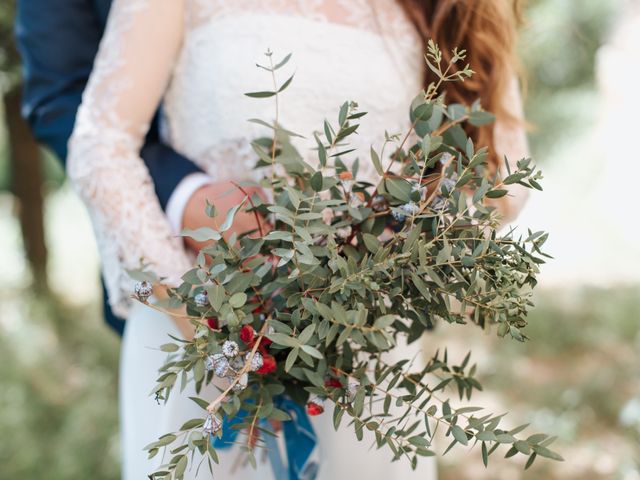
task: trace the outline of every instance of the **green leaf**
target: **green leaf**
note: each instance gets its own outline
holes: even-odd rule
[[[390,179],[385,179],[385,187],[390,194],[395,198],[402,201],[406,202],[410,202],[411,186],[406,180],[397,178]]]
[[[215,217],[217,215],[217,211],[215,205],[211,203],[210,203],[208,199],[205,199],[206,204],[205,209],[205,214],[211,218]]]
[[[220,228],[220,232],[224,232],[230,229],[233,223],[236,214],[239,209],[241,208],[242,204],[240,204],[231,208],[227,213],[225,220],[221,226]]]
[[[500,198],[504,196],[508,193],[508,190],[504,189],[495,189],[491,190],[486,193],[486,197],[491,198]]]
[[[339,111],[338,120],[340,126],[341,124],[341,126],[345,123],[348,111],[349,104],[348,102],[344,102],[341,106]]]
[[[308,325],[300,334],[298,337],[298,341],[302,344],[304,344],[308,343],[308,342],[315,331],[316,326],[313,322],[312,324]]]
[[[189,399],[196,403],[198,405],[202,408],[205,409],[208,407],[209,403],[209,402],[197,397],[189,397]]]
[[[309,345],[302,345],[301,348],[302,350],[311,356],[317,359],[321,360],[324,358],[321,352],[315,348]]]
[[[382,176],[384,173],[379,156],[372,146],[371,145],[370,151],[371,159],[374,166],[378,174]]]
[[[297,340],[284,334],[280,333],[271,333],[266,335],[273,343],[284,346],[289,347],[296,347],[300,344]]]
[[[428,121],[431,116],[432,116],[433,112],[433,103],[423,103],[413,110],[412,115],[412,120]]]
[[[287,64],[290,59],[292,55],[292,53],[289,53],[278,63],[273,67],[273,71],[275,71],[279,69],[285,65],[286,64]]]
[[[211,305],[215,311],[219,311],[222,305],[226,295],[224,287],[218,284],[206,287],[206,292],[207,290],[209,300]]]
[[[532,447],[535,453],[536,453],[540,456],[554,460],[559,461],[564,461],[564,458],[558,454],[545,447],[540,446],[538,445],[539,446],[534,446]]]
[[[496,435],[491,431],[481,431],[476,434],[476,438],[481,441],[496,441]]]
[[[247,295],[243,292],[238,292],[231,296],[229,300],[229,304],[234,308],[240,308],[246,303],[247,299]]]
[[[462,428],[457,425],[452,425],[451,428],[451,432],[454,438],[460,443],[464,445],[468,445],[468,439],[466,434]]]
[[[495,121],[495,116],[489,112],[483,111],[475,111],[470,114],[469,119],[469,123],[474,126],[478,127],[492,123]]]
[[[200,427],[204,424],[204,419],[200,418],[195,418],[190,420],[189,420],[183,424],[180,428],[181,431],[191,430],[192,429]]]
[[[513,443],[517,440],[513,436],[505,433],[501,433],[496,435],[496,440],[500,443],[506,443],[508,444]]]
[[[179,479],[180,477],[181,479],[184,474],[186,470],[186,468],[188,464],[188,458],[186,455],[182,455],[177,463],[174,473],[174,478]]]
[[[321,171],[316,171],[311,178],[310,182],[311,186],[314,191],[318,192],[322,191],[323,187],[323,176]]]
[[[530,467],[531,467],[535,460],[537,456],[537,455],[535,452],[531,454],[525,465],[525,470],[526,470]]]
[[[482,458],[484,466],[487,467],[488,465],[488,453],[487,449],[486,444],[485,442],[482,442],[481,450],[482,452]]]
[[[296,347],[291,350],[288,355],[286,359],[285,366],[285,371],[288,372],[290,371],[299,354],[299,348]]]
[[[289,85],[293,79],[294,75],[291,75],[283,84],[278,90],[278,94],[279,93],[285,90]]]
[[[179,350],[179,346],[175,344],[169,343],[167,344],[165,344],[160,347],[161,351],[170,353],[171,352],[175,352]]]
[[[364,233],[363,236],[363,240],[366,247],[370,252],[374,254],[377,253],[381,246],[381,244],[379,240],[373,235],[368,233]]]
[[[189,237],[199,242],[208,241],[216,241],[220,240],[221,236],[219,232],[211,228],[207,227],[202,227],[194,230],[188,229],[183,229],[180,234],[180,236]]]
[[[528,455],[532,452],[531,451],[529,446],[525,441],[519,440],[513,444],[514,448],[518,450],[518,451],[523,454]]]
[[[259,91],[257,92],[251,92],[245,93],[246,96],[254,98],[266,98],[274,96],[277,92],[267,91]]]
[[[385,315],[377,318],[374,323],[374,327],[378,328],[383,329],[390,326],[395,320],[396,319],[396,315],[390,314],[389,315]]]

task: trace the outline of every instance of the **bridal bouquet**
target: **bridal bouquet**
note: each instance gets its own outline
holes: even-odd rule
[[[528,455],[527,468],[538,456],[561,460],[549,447],[554,439],[544,434],[521,435],[525,427],[503,428],[503,415],[495,415],[464,403],[481,387],[469,355],[456,364],[443,349],[422,363],[408,357],[394,362],[388,353],[402,336],[410,343],[434,327],[493,329],[499,336],[526,341],[527,316],[547,234],[538,231],[519,238],[512,232],[498,233],[499,215],[495,206],[511,184],[538,189],[541,175],[530,159],[522,159],[503,176],[487,165],[488,151],[469,140],[466,127],[478,127],[494,120],[477,102],[470,106],[448,103],[440,91],[445,82],[462,81],[474,73],[468,68],[451,68],[465,60],[465,51],[454,50],[452,60],[445,63],[437,46],[430,42],[425,60],[440,79],[417,96],[410,107],[411,131],[386,137],[387,156],[373,149],[349,164],[343,159],[357,155],[347,144],[363,114],[352,101],[342,104],[335,122],[326,121],[316,136],[318,164],[307,163],[291,143],[296,134],[274,121],[250,120],[270,129],[273,136],[253,142],[258,167],[266,172],[260,186],[269,193],[269,202],[254,194],[229,211],[220,229],[204,228],[182,233],[199,241],[213,241],[198,254],[196,266],[184,274],[181,286],[169,290],[169,298],[150,306],[159,309],[185,308],[197,331],[191,342],[176,338],[160,348],[169,354],[152,393],[165,401],[173,390],[194,381],[197,392],[212,381],[223,387],[216,398],[192,397],[204,413],[146,447],[151,458],[162,451],[166,460],[151,479],[180,479],[197,451],[211,467],[221,440],[228,439],[255,465],[255,453],[279,434],[275,424],[285,425],[308,415],[331,415],[335,427],[347,422],[361,441],[365,430],[372,432],[377,448],[388,448],[396,460],[403,457],[415,467],[420,457],[435,455],[432,442],[438,431],[450,441],[444,452],[457,445],[478,444],[485,466],[490,456],[503,446],[507,456]],[[270,230],[225,237],[239,208],[271,220]],[[134,297],[146,304],[156,278],[147,271],[130,272],[138,281]],[[359,164],[372,161],[379,178],[372,183],[359,179]],[[274,90],[248,93],[251,97],[276,99],[291,82],[291,77]],[[276,64],[270,51],[265,69],[275,77],[290,56]],[[207,213],[216,216],[215,205],[208,204]]]

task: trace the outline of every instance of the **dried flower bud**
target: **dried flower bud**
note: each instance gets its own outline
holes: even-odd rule
[[[213,370],[215,375],[219,377],[224,377],[228,374],[230,367],[229,361],[224,355],[220,353],[216,353],[207,357],[205,361],[205,368],[208,370]]]
[[[435,210],[441,210],[445,208],[446,204],[445,200],[440,196],[436,196],[431,204],[431,208]]]
[[[194,301],[197,307],[205,307],[209,305],[209,301],[207,292],[205,291],[199,293],[194,297]]]
[[[233,371],[228,374],[229,377],[229,375],[233,376],[243,368],[245,364],[245,362],[242,357],[238,356],[229,361],[230,365],[233,370]]]
[[[380,195],[377,195],[373,198],[372,203],[372,207],[374,211],[379,212],[380,212],[384,211],[388,209],[388,205],[387,201],[384,196]]]
[[[264,361],[262,354],[259,352],[257,350],[251,358],[251,352],[248,352],[245,356],[245,361],[250,361],[250,367],[251,371],[255,372],[262,368]]]
[[[248,383],[248,373],[244,373],[238,377],[238,381],[233,385],[232,390],[237,393],[241,392],[242,391],[247,387]]]
[[[352,229],[350,225],[347,226],[342,228],[338,228],[336,231],[336,235],[343,240],[349,238],[349,237],[352,233]]]
[[[152,295],[153,291],[153,287],[151,283],[147,281],[136,282],[134,289],[135,294],[140,301],[146,302],[148,298]]]
[[[427,188],[424,186],[419,182],[412,182],[411,192],[419,192],[420,194],[420,200],[423,201],[426,199],[427,192]]]
[[[347,385],[346,392],[347,398],[349,402],[353,402],[357,393],[359,386],[360,388],[360,383],[356,380],[352,378],[350,378]]]
[[[392,210],[391,215],[392,213],[392,217],[398,222],[401,223],[405,222],[406,218],[406,215],[396,210]]]
[[[440,158],[439,161],[442,165],[446,165],[453,159],[453,155],[452,155],[448,152],[444,152]]]
[[[206,418],[203,427],[203,433],[206,435],[214,435],[218,433],[222,428],[222,422],[216,415],[210,414]]]
[[[444,186],[447,192],[451,193],[455,187],[457,180],[454,178],[444,178],[441,183],[441,186]]]
[[[228,358],[232,358],[236,357],[239,353],[239,347],[238,345],[235,341],[227,340],[223,343],[222,348],[222,353]]]
[[[404,204],[399,207],[404,213],[409,216],[413,216],[418,214],[420,210],[420,207],[414,202],[409,202],[405,204]]]

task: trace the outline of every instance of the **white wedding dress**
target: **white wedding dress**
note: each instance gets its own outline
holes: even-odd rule
[[[163,104],[163,134],[166,142],[200,166],[214,180],[255,178],[250,140],[269,133],[248,118],[274,119],[274,99],[250,99],[244,92],[273,89],[271,74],[255,66],[269,62],[263,53],[271,49],[275,63],[291,51],[293,60],[277,73],[280,85],[296,70],[293,82],[280,98],[280,120],[284,126],[306,136],[297,143],[312,162],[313,130],[320,130],[325,118],[335,123],[339,105],[346,100],[357,100],[362,111],[367,111],[353,145],[366,155],[361,161],[361,171],[370,175],[372,167],[365,161],[370,145],[381,147],[385,130],[395,134],[408,128],[408,104],[422,87],[424,45],[400,6],[389,0],[115,0],[104,38],[77,119],[70,145],[68,164],[70,178],[89,209],[98,242],[110,302],[115,312],[127,318],[121,358],[121,398],[123,479],[140,480],[152,472],[162,459],[147,460],[142,447],[204,412],[187,398],[194,392],[174,392],[168,406],[159,406],[149,395],[164,357],[157,347],[168,340],[167,334],[180,335],[169,318],[141,305],[131,305],[132,282],[125,270],[139,267],[141,258],[157,273],[174,283],[191,266],[181,240],[173,234],[154,192],[154,188],[139,151],[150,121],[159,104]],[[436,478],[434,460],[424,458],[413,472],[405,461],[391,463],[389,451],[370,449],[371,441],[357,442],[351,428],[334,433],[330,413],[313,418],[322,456],[319,479],[347,479],[357,475],[364,479]],[[270,467],[262,462],[256,470],[243,465],[231,472],[236,452],[232,449],[221,452],[222,465],[215,470],[214,479],[271,479]],[[498,124],[496,141],[501,152],[516,160],[528,153],[523,129]],[[515,114],[521,114],[516,82],[504,97]],[[205,465],[197,475],[194,467],[185,478],[212,478]]]

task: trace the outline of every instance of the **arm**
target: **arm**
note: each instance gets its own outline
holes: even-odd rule
[[[144,138],[167,84],[183,35],[183,0],[115,0],[95,64],[79,110],[69,147],[68,172],[73,185],[87,205],[97,236],[109,299],[115,313],[126,316],[133,282],[126,273],[126,269],[139,268],[141,258],[159,275],[168,279],[166,283],[174,283],[190,266],[181,241],[173,235],[155,194],[149,173],[140,155]]]
[[[77,111],[92,68],[102,33],[101,14],[93,1],[45,0],[24,0],[17,3],[16,36],[24,67],[24,79],[23,114],[31,126],[35,137],[52,150],[65,163],[67,155],[67,143],[74,125]],[[141,153],[150,172],[161,206],[165,207],[171,194],[181,180],[189,174],[200,171],[196,165],[159,141],[156,128],[151,128]]]
[[[496,150],[501,159],[506,157],[512,170],[516,168],[517,161],[530,155],[525,128],[525,122],[518,80],[514,75],[504,98],[504,105],[514,118],[510,121],[500,120],[496,122],[494,133]],[[511,222],[515,219],[526,202],[529,192],[527,188],[516,184],[506,187],[509,193],[497,203],[503,214],[503,223]],[[506,170],[503,165],[503,176],[506,176]]]

